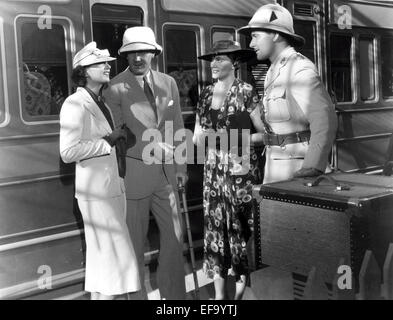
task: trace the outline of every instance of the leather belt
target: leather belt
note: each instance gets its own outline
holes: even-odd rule
[[[308,142],[310,139],[310,131],[301,131],[303,132],[299,132],[287,134],[283,134],[265,133],[263,136],[263,143],[267,146],[284,146],[288,144],[292,144],[304,142]]]

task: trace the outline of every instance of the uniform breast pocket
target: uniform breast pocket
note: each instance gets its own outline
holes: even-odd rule
[[[290,115],[287,101],[286,96],[286,92],[285,88],[278,87],[270,90],[267,94],[265,100],[266,118],[269,123],[273,123],[282,122],[290,120]]]

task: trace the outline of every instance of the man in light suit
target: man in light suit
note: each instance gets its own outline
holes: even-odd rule
[[[328,163],[328,156],[335,138],[337,127],[337,119],[332,101],[330,97],[322,83],[315,65],[308,59],[294,50],[293,46],[299,46],[304,44],[304,38],[294,33],[292,17],[288,10],[278,4],[268,4],[259,8],[250,21],[248,25],[238,31],[244,34],[251,34],[252,39],[250,45],[256,52],[258,60],[270,60],[271,64],[265,80],[263,101],[264,113],[263,118],[266,132],[264,136],[264,142],[266,146],[266,161],[264,183],[279,181],[297,177],[317,176],[324,173]]]
[[[160,233],[160,246],[159,265],[157,273],[159,290],[162,298],[169,299],[185,299],[185,279],[183,255],[182,228],[182,219],[180,214],[176,189],[178,180],[185,184],[187,179],[185,164],[178,164],[173,157],[172,149],[177,146],[167,142],[166,146],[167,152],[162,155],[158,152],[146,152],[151,145],[145,133],[156,131],[161,133],[162,138],[173,137],[175,132],[184,128],[180,106],[178,89],[174,79],[168,75],[151,70],[152,59],[163,51],[161,46],[156,43],[155,36],[152,30],[147,27],[133,27],[126,30],[123,37],[123,44],[118,52],[127,58],[129,65],[127,69],[111,80],[108,88],[104,93],[106,100],[112,111],[116,126],[119,127],[125,122],[136,136],[136,145],[127,152],[126,164],[127,170],[125,180],[127,203],[127,221],[138,258],[140,277],[144,280],[144,246],[147,235],[149,222],[149,211],[151,211],[157,223]],[[147,299],[146,291],[143,285],[141,298]]]

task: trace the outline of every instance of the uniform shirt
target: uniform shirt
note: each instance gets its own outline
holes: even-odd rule
[[[272,64],[268,71],[265,83],[265,88],[263,100],[265,121],[274,133],[279,134],[287,134],[310,130],[311,134],[308,149],[304,157],[303,168],[313,168],[324,171],[327,165],[328,156],[335,138],[337,127],[337,119],[332,101],[330,97],[322,83],[315,65],[308,59],[301,54],[297,52],[291,47],[286,47]]]

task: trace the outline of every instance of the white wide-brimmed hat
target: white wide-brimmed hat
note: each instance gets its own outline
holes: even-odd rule
[[[305,40],[302,36],[295,34],[293,26],[293,19],[291,13],[287,9],[280,5],[276,4],[268,4],[259,8],[255,13],[247,26],[241,28],[237,31],[240,33],[246,34],[251,32],[260,30],[263,31],[275,31],[283,34],[290,37],[294,42],[295,46],[301,46],[305,44]]]
[[[153,30],[151,28],[142,26],[132,27],[127,29],[124,33],[122,46],[119,50],[119,54],[127,52],[144,51],[154,51],[156,55],[162,53],[162,47],[158,44],[157,44]]]
[[[107,49],[103,50],[98,49],[95,41],[89,43],[78,52],[75,55],[73,59],[73,67],[74,69],[79,66],[87,66],[98,63],[105,62],[116,60],[116,58],[112,57],[110,57],[110,53]]]

